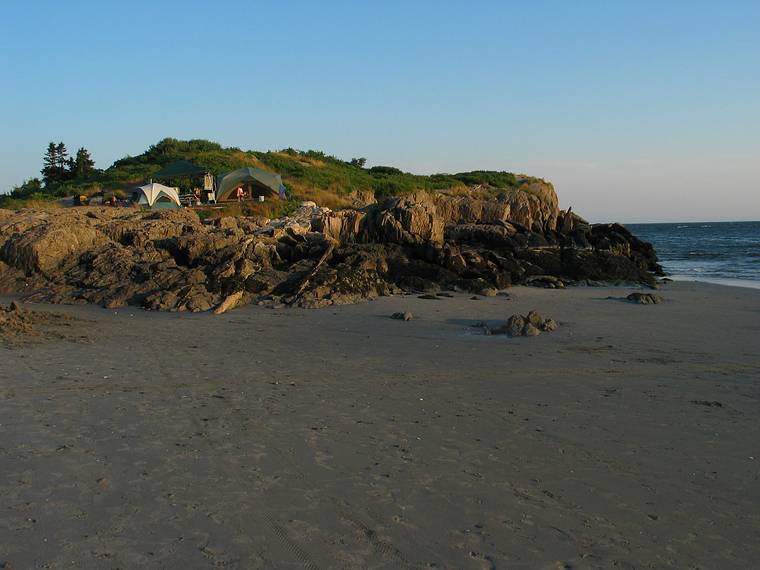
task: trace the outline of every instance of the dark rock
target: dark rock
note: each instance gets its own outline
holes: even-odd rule
[[[525,317],[518,315],[511,315],[506,324],[506,328],[505,332],[511,336],[521,336],[525,327],[527,321]]]
[[[440,285],[437,283],[428,279],[411,275],[405,275],[396,280],[397,285],[406,291],[411,292],[438,293],[440,290]]]
[[[548,247],[549,243],[543,235],[539,233],[530,233],[528,236],[528,246],[535,248]]]
[[[552,288],[565,288],[564,282],[560,279],[551,275],[535,275],[528,277],[525,281],[526,285],[529,285],[537,287]]]
[[[697,405],[700,405],[708,407],[723,407],[722,403],[718,401],[698,400],[692,400],[691,402]]]
[[[449,226],[445,229],[445,238],[450,241],[464,243],[471,243],[496,246],[509,246],[514,243],[511,239],[517,232],[516,228],[510,224],[462,224]]]
[[[414,318],[413,317],[412,313],[407,311],[408,312],[397,312],[392,314],[391,317],[393,319],[406,321],[410,321]]]

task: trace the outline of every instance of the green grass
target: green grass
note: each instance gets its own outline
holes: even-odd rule
[[[58,198],[44,193],[36,193],[22,198],[7,196],[0,196],[0,208],[12,210],[18,210],[24,208],[54,208],[59,207]]]
[[[10,203],[16,204],[40,193],[55,197],[125,190],[148,181],[156,172],[169,163],[182,159],[195,163],[216,175],[245,166],[252,166],[281,174],[284,183],[289,190],[290,202],[313,200],[319,204],[334,208],[346,207],[351,203],[349,197],[354,192],[371,192],[378,198],[424,190],[463,190],[470,186],[484,186],[494,192],[519,189],[528,182],[539,180],[501,171],[476,171],[451,174],[415,175],[390,166],[378,166],[363,168],[319,151],[301,151],[289,148],[281,151],[244,151],[235,147],[224,148],[217,143],[201,139],[181,140],[166,137],[138,156],[122,158],[103,171],[98,171],[87,180],[70,181],[53,188],[25,187],[16,188],[10,195],[0,196],[0,208]],[[161,180],[166,184],[186,189],[202,185],[202,179]]]

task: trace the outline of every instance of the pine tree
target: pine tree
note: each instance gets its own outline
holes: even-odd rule
[[[89,176],[93,173],[95,164],[91,157],[89,152],[84,147],[80,147],[77,152],[71,168],[74,178],[84,178]]]
[[[43,157],[43,167],[41,171],[45,185],[47,186],[58,181],[58,153],[56,144],[50,141],[45,154]]]
[[[57,181],[61,182],[68,178],[68,173],[69,159],[68,152],[64,143],[60,141],[56,146],[56,157],[57,161],[56,165],[57,173]]]

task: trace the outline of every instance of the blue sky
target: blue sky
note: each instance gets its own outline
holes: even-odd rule
[[[165,136],[207,138],[246,149],[313,148],[344,158],[367,156],[370,164],[388,164],[421,173],[497,168],[540,176],[554,182],[562,204],[596,221],[638,221],[760,219],[760,2],[639,1],[517,2],[460,1],[355,2],[44,2],[3,0],[0,13],[0,192],[38,173],[44,148],[50,140],[63,140],[71,150],[86,145],[101,168],[127,154],[137,154]]]

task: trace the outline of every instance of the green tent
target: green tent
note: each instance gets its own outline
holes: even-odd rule
[[[243,185],[251,185],[254,191],[260,195],[275,194],[283,200],[285,189],[280,175],[251,167],[244,167],[216,177],[216,198],[220,201],[226,200],[234,197],[232,194],[237,187]]]
[[[178,160],[165,166],[155,174],[154,173],[153,178],[161,178],[165,179],[190,177],[199,176],[203,176],[209,171],[185,160]]]

